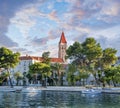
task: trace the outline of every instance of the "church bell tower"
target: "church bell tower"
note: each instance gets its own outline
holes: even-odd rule
[[[64,63],[66,60],[65,59],[67,46],[67,42],[65,37],[64,32],[62,32],[61,37],[59,42],[59,46],[58,57],[59,58],[63,59]]]

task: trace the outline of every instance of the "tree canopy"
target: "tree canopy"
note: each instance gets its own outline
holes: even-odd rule
[[[1,47],[0,50],[0,68],[4,69],[5,70],[9,73],[11,73],[9,71],[10,69],[15,67],[19,62],[19,59],[20,53],[17,52],[15,53],[9,49],[4,47]],[[10,75],[9,77],[11,88],[13,86],[11,80]]]
[[[50,76],[50,66],[44,63],[37,62],[29,66],[29,72],[33,74],[42,74],[44,78],[44,76]]]
[[[11,50],[4,47],[1,47],[0,50],[0,68],[5,68],[6,69],[13,68],[18,64],[19,60],[20,53],[16,52],[17,53],[13,53]]]
[[[64,68],[63,69],[63,64],[57,63],[53,64],[52,63],[51,67],[53,71],[55,71],[54,75],[55,73],[57,76],[57,81],[58,79],[57,85],[62,85],[63,70]]]
[[[113,48],[109,48],[103,49],[102,48],[99,42],[98,44],[97,41],[93,38],[89,37],[91,38],[86,38],[86,40],[85,41],[81,43],[77,42],[74,42],[72,46],[71,44],[66,51],[67,56],[66,56],[69,60],[70,58],[71,63],[76,65],[79,70],[80,68],[80,73],[82,69],[85,72],[91,73],[90,72],[94,75],[95,79],[102,82],[103,84],[103,80],[101,80],[104,77],[101,77],[102,78],[100,79],[98,78],[101,78],[99,76],[102,76],[103,75],[105,69],[109,67],[112,67],[115,63],[117,60],[117,55],[116,57],[117,50]],[[96,76],[98,75],[98,77]]]
[[[43,60],[42,63],[50,64],[50,57],[49,59],[50,52],[44,52],[42,55]]]

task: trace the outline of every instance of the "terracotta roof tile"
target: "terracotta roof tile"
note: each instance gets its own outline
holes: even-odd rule
[[[21,55],[20,60],[33,60],[42,61],[44,59],[42,57],[32,56],[22,56]],[[50,58],[51,63],[52,62],[63,63],[64,62],[63,59],[59,58]]]
[[[63,59],[59,58],[51,58],[51,62],[58,62],[56,63],[60,62],[58,63],[64,62]]]

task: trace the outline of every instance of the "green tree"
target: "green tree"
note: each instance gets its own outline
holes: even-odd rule
[[[51,72],[50,72],[50,66],[47,64],[46,63],[40,63],[40,62],[37,62],[29,66],[29,73],[33,74],[37,76],[38,74],[41,74],[42,75],[42,77],[45,80],[45,85],[47,82],[46,82],[46,78],[49,77],[51,75]],[[38,80],[36,79],[36,80]],[[36,77],[37,78],[37,77]]]
[[[112,67],[106,68],[104,71],[104,73],[106,80],[105,80],[109,86],[111,81],[112,81],[114,86],[115,86],[120,83],[120,66],[114,66],[116,67]]]
[[[118,72],[114,75],[113,83],[116,88],[117,84],[118,84],[119,86],[120,82],[120,71]]]
[[[98,58],[102,57],[102,49],[99,42],[98,44],[94,38],[88,38],[85,40],[86,41],[82,43],[83,48],[83,52],[86,57],[88,60],[89,64],[94,63]]]
[[[53,71],[57,72],[54,74],[56,74],[58,78],[57,85],[62,85],[62,81],[63,73],[63,64],[57,63],[53,64],[52,67]]]
[[[67,56],[66,57],[66,58],[71,60],[72,62],[73,63],[79,66],[81,66],[83,64],[84,60],[83,48],[81,44],[78,42],[74,42],[72,46],[71,44],[66,51]]]
[[[76,79],[75,75],[77,70],[76,65],[72,64],[69,64],[68,67],[66,74],[67,74],[67,80],[69,85],[74,86],[76,81]]]
[[[89,74],[91,72],[94,76],[97,84],[100,84],[100,82],[104,84],[106,78],[104,76],[103,78],[104,70],[105,68],[110,67],[115,63],[117,59],[116,54],[117,50],[116,50],[113,48],[107,48],[103,50],[100,45],[100,43],[96,43],[98,42],[93,38],[86,38],[86,40],[82,43],[76,42],[72,44],[74,45],[69,46],[66,52],[67,54],[67,58],[71,60],[71,64],[72,63],[76,65],[78,69],[83,70]]]
[[[6,72],[2,72],[0,76],[0,84],[1,86],[3,82],[7,83],[8,84],[7,80],[10,75],[10,74]]]
[[[28,80],[29,84],[31,84],[31,82],[33,79],[33,77],[31,73],[29,71],[26,75],[26,77]],[[25,82],[26,82],[26,81],[25,80]]]
[[[98,44],[94,38],[87,38],[84,42],[80,44],[79,42],[76,42],[68,48],[66,52],[67,54],[67,58],[71,60],[73,64],[77,65],[77,68],[81,69],[79,70],[84,70],[85,74],[87,72],[89,75],[89,71],[90,72],[95,75],[94,73],[96,73],[94,68],[98,58],[100,58],[102,55],[102,49],[99,43]]]
[[[85,86],[86,79],[89,77],[90,73],[88,71],[90,70],[86,70],[83,68],[84,69],[80,69],[79,68],[78,73],[77,77],[78,75],[78,81],[79,79],[81,83],[82,82],[81,86],[82,85]]]
[[[45,83],[42,85],[47,86],[47,78],[51,76],[51,72],[50,65],[43,63],[41,63],[41,72],[43,80]]]
[[[67,58],[71,60],[72,62],[73,63],[77,65],[78,66],[80,67],[78,68],[84,69],[88,71],[94,72],[92,71],[94,71],[94,67],[96,62],[98,58],[102,57],[102,49],[99,43],[98,44],[94,38],[88,38],[85,40],[86,41],[81,44],[78,42],[76,42],[68,48],[66,52],[67,54]]]
[[[106,68],[110,69],[115,63],[117,60],[116,52],[118,51],[113,48],[107,48],[103,50],[102,53],[102,57],[100,58],[98,58],[98,60],[95,65],[96,74],[94,74],[95,78],[98,83],[102,83],[104,87],[107,80],[108,83],[109,81],[110,76],[108,79],[105,75],[104,77],[104,73],[106,70]],[[111,74],[111,73],[112,72],[108,73]]]
[[[11,50],[4,47],[1,47],[0,50],[0,68],[4,68],[10,75],[10,69],[15,67],[19,62],[19,59],[20,53],[16,52],[18,53],[13,53]],[[13,87],[13,86],[10,76],[9,77],[11,87]]]
[[[43,60],[42,63],[50,64],[50,57],[49,59],[50,52],[44,52],[42,55]]]
[[[103,50],[103,55],[101,59],[102,61],[102,65],[101,63],[103,69],[104,68],[110,67],[114,64],[115,64],[117,60],[117,55],[116,57],[117,50],[113,48],[107,48]]]
[[[29,66],[29,75],[32,77],[33,83],[37,83],[37,75],[40,74],[41,74],[41,63],[37,62]]]
[[[15,78],[17,82],[16,81],[16,86],[18,86],[20,80],[22,80],[23,76],[21,72],[15,72],[14,75]]]

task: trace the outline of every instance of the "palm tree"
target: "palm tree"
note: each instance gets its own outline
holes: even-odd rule
[[[63,80],[61,80],[63,76],[63,65],[59,63],[56,63],[52,65],[52,69],[55,71],[55,75],[56,74],[58,78],[57,85],[63,85],[61,84],[62,82],[61,81]]]
[[[48,64],[44,63],[41,63],[37,62],[29,66],[29,71],[30,75],[34,76],[36,81],[37,81],[37,75],[41,75],[41,76],[43,80],[44,81],[42,81],[44,86],[46,86],[47,82],[45,81],[47,81],[47,77],[50,77],[51,76],[50,67]]]
[[[26,75],[27,80],[28,78],[28,82],[30,85],[33,79],[32,75],[33,76],[32,74],[28,72]]]
[[[19,82],[23,77],[23,76],[21,72],[16,72],[15,71],[14,76],[17,82],[16,85],[17,87]]]
[[[68,65],[67,74],[67,80],[69,85],[75,85],[76,80],[75,75],[77,70],[76,65],[72,64],[70,64]]]

